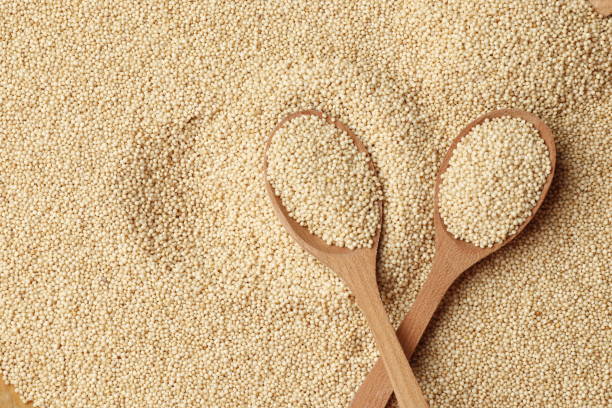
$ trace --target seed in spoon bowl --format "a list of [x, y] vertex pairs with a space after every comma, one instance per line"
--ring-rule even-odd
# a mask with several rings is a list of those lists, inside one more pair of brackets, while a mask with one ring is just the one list
[[369, 165], [369, 158], [365, 153], [359, 152], [350, 136], [344, 131], [317, 115], [301, 115], [287, 122], [279, 128], [270, 142], [268, 153], [268, 165], [267, 176], [270, 183], [293, 219], [329, 244], [351, 249], [372, 247], [373, 243], [372, 239], [378, 227], [380, 215], [377, 203], [382, 197], [381, 187], [375, 173]]
[[544, 184], [551, 170], [551, 166], [547, 148], [537, 129], [529, 122], [517, 117], [503, 116], [486, 120], [473, 128], [457, 145], [449, 161], [449, 166], [441, 176], [442, 181], [439, 193], [439, 206], [440, 214], [449, 232], [456, 238], [469, 242], [482, 248], [490, 247], [517, 232], [519, 226], [532, 214], [532, 209], [539, 198]]

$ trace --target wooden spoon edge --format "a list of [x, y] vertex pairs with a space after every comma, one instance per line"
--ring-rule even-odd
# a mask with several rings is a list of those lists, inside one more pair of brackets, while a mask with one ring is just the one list
[[21, 398], [16, 392], [13, 386], [7, 383], [3, 380], [2, 376], [0, 376], [0, 408], [32, 408], [33, 406], [32, 402], [24, 403]]
[[275, 192], [267, 178], [268, 159], [267, 154], [273, 138], [277, 131], [283, 127], [286, 123], [300, 116], [304, 116], [309, 115], [318, 117], [333, 125], [337, 128], [347, 133], [351, 138], [355, 144], [359, 152], [367, 154], [370, 159], [368, 164], [371, 170], [377, 174], [375, 167], [368, 150], [363, 143], [350, 128], [343, 123], [317, 110], [301, 110], [287, 115], [279, 122], [270, 134], [266, 142], [264, 149], [264, 158], [263, 173], [265, 188], [271, 200], [274, 211], [285, 228], [294, 239], [306, 250], [319, 258], [325, 258], [328, 254], [349, 256], [359, 253], [376, 256], [377, 249], [380, 239], [383, 220], [383, 204], [382, 200], [378, 200], [379, 212], [379, 224], [377, 229], [373, 238], [373, 244], [371, 248], [360, 248], [352, 250], [347, 248], [327, 244], [319, 237], [311, 233], [307, 228], [302, 226], [289, 215], [281, 199]]
[[[535, 216], [543, 203], [553, 181], [556, 165], [556, 148], [553, 134], [549, 127], [539, 118], [533, 114], [519, 109], [502, 109], [486, 113], [468, 124], [452, 142], [440, 166], [435, 179], [434, 196], [434, 223], [436, 235], [436, 247], [450, 246], [467, 257], [466, 263], [472, 264], [503, 247], [518, 236]], [[530, 216], [525, 219], [514, 234], [510, 235], [504, 240], [488, 248], [482, 248], [454, 237], [446, 228], [439, 212], [439, 189], [441, 182], [441, 175], [447, 170], [452, 153], [461, 139], [470, 132], [472, 128], [489, 119], [505, 116], [517, 117], [533, 124], [548, 147], [551, 170], [542, 188], [539, 199], [532, 209]]]

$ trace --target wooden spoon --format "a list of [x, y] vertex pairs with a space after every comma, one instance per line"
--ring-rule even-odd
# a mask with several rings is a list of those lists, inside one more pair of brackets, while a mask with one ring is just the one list
[[[540, 207], [550, 187], [554, 174], [556, 159], [556, 150], [552, 132], [543, 121], [534, 115], [525, 111], [504, 109], [488, 113], [471, 122], [452, 143], [440, 167], [435, 181], [434, 204], [435, 252], [432, 268], [426, 281], [417, 296], [408, 314], [398, 329], [397, 334], [407, 356], [411, 356], [435, 311], [447, 290], [462, 273], [480, 260], [499, 249], [515, 238], [533, 218]], [[551, 171], [543, 187], [539, 200], [533, 208], [530, 217], [523, 222], [517, 232], [503, 241], [489, 248], [482, 248], [454, 238], [446, 229], [440, 216], [438, 205], [438, 196], [442, 173], [446, 171], [452, 154], [458, 143], [473, 127], [488, 119], [511, 115], [534, 124], [547, 146], [551, 165]], [[380, 361], [378, 361], [358, 390], [350, 406], [352, 408], [385, 408], [393, 390], [386, 376]]]
[[26, 403], [22, 402], [20, 396], [15, 392], [14, 387], [5, 383], [0, 376], [0, 408], [32, 408], [33, 406], [31, 402]]
[[[275, 213], [285, 228], [298, 244], [339, 275], [355, 296], [356, 302], [364, 314], [373, 333], [375, 341], [381, 353], [388, 377], [391, 383], [390, 388], [394, 390], [401, 408], [417, 407], [422, 408], [428, 406], [400, 344], [390, 323], [379, 294], [376, 278], [376, 261], [377, 249], [380, 236], [380, 223], [374, 237], [372, 247], [352, 250], [341, 247], [329, 245], [296, 222], [289, 214], [266, 177], [265, 187], [271, 200]], [[267, 154], [272, 138], [277, 131], [289, 121], [303, 115], [312, 115], [323, 119], [350, 135], [359, 151], [368, 153], [363, 144], [347, 126], [324, 116], [322, 112], [310, 110], [290, 114], [279, 123], [272, 133], [265, 147], [264, 172], [266, 172], [268, 163]], [[381, 218], [382, 218], [382, 202], [378, 202]], [[372, 170], [374, 164], [370, 163]]]
[[590, 0], [590, 1], [597, 12], [598, 12], [604, 17], [606, 17], [612, 15], [612, 0]]

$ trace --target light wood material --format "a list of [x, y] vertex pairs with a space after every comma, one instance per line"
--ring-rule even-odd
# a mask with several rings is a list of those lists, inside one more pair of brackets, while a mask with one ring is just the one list
[[[350, 250], [346, 248], [328, 245], [320, 238], [312, 234], [289, 216], [279, 197], [274, 192], [273, 188], [266, 179], [265, 187], [270, 197], [275, 212], [283, 225], [298, 244], [339, 275], [355, 296], [356, 302], [366, 317], [382, 356], [388, 377], [391, 383], [389, 387], [395, 390], [401, 408], [422, 408], [428, 406], [390, 322], [379, 295], [376, 278], [376, 262], [377, 250], [380, 234], [380, 225], [375, 235], [373, 247]], [[324, 119], [350, 135], [359, 151], [368, 153], [361, 142], [348, 127], [341, 123], [327, 118], [319, 111], [310, 110], [291, 114], [284, 118], [273, 131], [266, 145], [264, 173], [267, 169], [267, 153], [272, 137], [286, 122], [302, 115], [313, 115]], [[380, 213], [382, 218], [382, 202], [379, 202]]]
[[601, 14], [602, 16], [606, 17], [612, 15], [612, 0], [590, 0], [590, 1], [597, 12]]
[[[469, 124], [452, 143], [440, 167], [435, 181], [434, 202], [435, 252], [432, 268], [411, 309], [397, 331], [398, 337], [407, 356], [411, 356], [435, 311], [449, 287], [463, 272], [480, 260], [499, 249], [515, 238], [533, 218], [540, 207], [550, 187], [554, 174], [556, 159], [556, 150], [552, 132], [545, 123], [534, 115], [520, 110], [498, 110], [484, 115]], [[441, 174], [447, 169], [450, 158], [459, 141], [475, 126], [487, 119], [508, 115], [521, 118], [534, 124], [547, 145], [551, 164], [551, 171], [545, 183], [539, 200], [533, 209], [530, 217], [525, 220], [515, 234], [490, 248], [482, 248], [454, 238], [446, 229], [440, 216], [438, 208], [438, 196]], [[393, 391], [384, 371], [382, 364], [378, 361], [357, 392], [350, 406], [352, 408], [384, 408]]]
[[0, 408], [32, 408], [32, 403], [25, 403], [20, 399], [19, 395], [15, 392], [13, 387], [3, 382], [3, 381], [0, 375]]

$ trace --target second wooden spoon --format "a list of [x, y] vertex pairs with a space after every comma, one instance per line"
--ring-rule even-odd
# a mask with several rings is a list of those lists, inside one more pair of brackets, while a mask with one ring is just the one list
[[[434, 204], [435, 253], [431, 272], [417, 296], [408, 314], [398, 329], [397, 334], [407, 357], [411, 356], [434, 313], [447, 290], [462, 273], [480, 260], [501, 248], [517, 236], [533, 218], [540, 207], [550, 187], [554, 174], [556, 159], [556, 150], [552, 132], [543, 121], [534, 115], [525, 111], [505, 109], [491, 112], [480, 117], [469, 124], [452, 143], [441, 165], [435, 181]], [[551, 165], [551, 171], [543, 187], [539, 200], [533, 208], [530, 217], [523, 222], [517, 232], [503, 241], [489, 248], [481, 248], [453, 237], [446, 229], [438, 211], [438, 193], [441, 180], [440, 176], [447, 169], [451, 155], [460, 140], [475, 126], [481, 124], [484, 120], [503, 116], [513, 116], [532, 123], [539, 132], [547, 146]], [[384, 408], [393, 392], [380, 361], [378, 361], [358, 390], [350, 406], [352, 408]]]
[[[339, 275], [352, 292], [370, 327], [384, 362], [383, 373], [385, 368], [390, 382], [389, 388], [394, 390], [401, 408], [427, 408], [427, 404], [387, 315], [379, 294], [376, 277], [376, 258], [380, 232], [380, 222], [371, 248], [350, 249], [326, 244], [322, 239], [310, 233], [307, 228], [300, 225], [289, 215], [280, 198], [266, 179], [265, 186], [272, 203], [274, 211], [284, 227], [300, 246]], [[274, 134], [287, 122], [301, 115], [313, 115], [326, 120], [349, 135], [360, 152], [367, 152], [363, 145], [350, 129], [340, 122], [327, 118], [319, 111], [310, 110], [290, 114], [279, 123], [268, 140], [263, 171], [267, 171], [267, 151]], [[379, 213], [382, 218], [382, 202], [379, 202]]]

